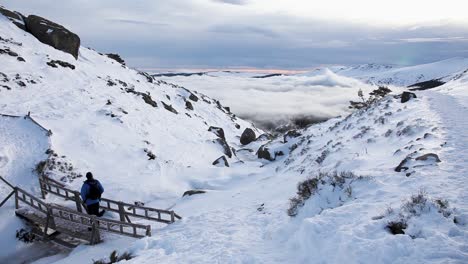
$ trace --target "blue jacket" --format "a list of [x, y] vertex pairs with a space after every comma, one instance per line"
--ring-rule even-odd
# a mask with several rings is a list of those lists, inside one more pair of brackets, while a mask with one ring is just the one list
[[[100, 202], [100, 199], [87, 199], [87, 197], [89, 193], [90, 187], [87, 183], [86, 181], [85, 181], [81, 189], [81, 197], [84, 202], [85, 200], [86, 205], [89, 205], [94, 204]], [[98, 188], [100, 189], [101, 195], [104, 191], [104, 189], [99, 181], [96, 180], [98, 184]]]

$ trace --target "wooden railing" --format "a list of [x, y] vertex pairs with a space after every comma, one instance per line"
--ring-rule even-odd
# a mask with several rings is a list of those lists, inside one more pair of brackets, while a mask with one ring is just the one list
[[[173, 211], [165, 210], [131, 204], [106, 198], [101, 198], [100, 208], [107, 211], [118, 213], [121, 222], [127, 222], [131, 223], [130, 217], [138, 218], [169, 224], [174, 223], [177, 219], [181, 219], [181, 217]], [[74, 201], [78, 212], [83, 212], [82, 208], [84, 205], [79, 192], [66, 188], [61, 184], [47, 177], [41, 177], [39, 181], [43, 198], [45, 198], [46, 192], [63, 198], [67, 200]]]
[[[101, 242], [99, 232], [100, 230], [121, 235], [139, 238], [146, 236], [151, 236], [151, 226], [131, 223], [122, 222], [86, 214], [64, 207], [58, 205], [45, 203], [38, 198], [32, 195], [19, 187], [15, 187], [15, 203], [16, 209], [20, 209], [20, 203], [23, 203], [32, 208], [45, 215], [43, 223], [35, 223], [44, 225], [44, 233], [47, 237], [47, 230], [50, 228], [73, 237], [86, 240], [93, 244]], [[31, 220], [31, 216], [21, 211], [17, 210], [18, 214], [26, 218]], [[75, 231], [71, 228], [74, 225], [79, 227]], [[34, 220], [41, 219], [38, 215]]]

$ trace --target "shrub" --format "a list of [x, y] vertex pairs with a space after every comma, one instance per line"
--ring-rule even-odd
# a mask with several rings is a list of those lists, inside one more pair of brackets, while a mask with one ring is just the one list
[[346, 195], [350, 198], [352, 195], [352, 188], [350, 185], [354, 179], [364, 179], [360, 176], [356, 176], [353, 172], [339, 172], [334, 171], [325, 173], [324, 172], [320, 172], [314, 177], [309, 178], [299, 183], [298, 182], [296, 196], [289, 200], [290, 205], [287, 211], [287, 214], [292, 217], [296, 216], [300, 208], [304, 206], [306, 200], [308, 200], [312, 196], [319, 192], [319, 185], [330, 185], [334, 187], [343, 190]]
[[16, 231], [16, 238], [20, 241], [24, 242], [25, 243], [32, 243], [37, 239], [36, 235], [29, 230], [26, 230], [22, 228], [21, 229]]
[[45, 161], [40, 161], [40, 162], [36, 164], [35, 168], [35, 172], [39, 175], [42, 175], [44, 172], [47, 162], [44, 160]]
[[369, 107], [370, 106], [376, 102], [383, 98], [387, 95], [392, 92], [390, 89], [384, 86], [379, 86], [379, 88], [374, 90], [369, 94], [369, 98], [366, 100], [364, 97], [363, 92], [361, 89], [358, 91], [358, 95], [361, 100], [361, 102], [350, 101], [350, 105], [349, 108], [352, 109], [357, 109], [357, 110]]
[[386, 227], [393, 235], [400, 234], [405, 234], [404, 230], [407, 228], [407, 223], [403, 220], [399, 220], [401, 221], [392, 221], [387, 223]]
[[114, 251], [112, 251], [109, 257], [109, 261], [102, 259], [93, 261], [93, 264], [110, 264], [117, 263], [123, 260], [129, 260], [133, 258], [134, 257], [131, 253], [127, 252], [125, 252], [120, 255], [118, 253], [115, 249]]

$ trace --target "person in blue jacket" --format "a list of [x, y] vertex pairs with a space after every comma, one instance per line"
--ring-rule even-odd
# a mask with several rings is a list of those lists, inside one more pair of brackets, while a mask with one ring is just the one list
[[90, 215], [102, 216], [105, 211], [99, 212], [99, 205], [102, 193], [104, 192], [104, 188], [98, 180], [94, 179], [92, 172], [87, 172], [86, 175], [87, 180], [83, 184], [81, 190], [81, 199], [85, 202], [89, 216]]

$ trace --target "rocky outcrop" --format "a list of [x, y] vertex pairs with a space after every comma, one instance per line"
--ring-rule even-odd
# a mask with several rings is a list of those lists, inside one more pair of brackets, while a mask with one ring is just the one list
[[166, 110], [175, 114], [178, 114], [177, 110], [176, 110], [172, 107], [173, 106], [165, 103], [166, 102], [161, 101], [163, 105], [163, 106]]
[[246, 128], [242, 134], [240, 140], [240, 142], [242, 145], [246, 145], [256, 140], [256, 135], [254, 131], [250, 128]]
[[125, 61], [121, 58], [119, 54], [109, 53], [104, 55], [110, 58], [123, 65], [125, 65]]
[[185, 103], [186, 109], [190, 110], [194, 110], [192, 103], [190, 101], [186, 101]]
[[58, 68], [58, 66], [64, 67], [65, 68], [69, 68], [73, 70], [75, 69], [75, 66], [69, 63], [63, 61], [57, 60], [54, 60], [47, 62], [47, 66], [48, 65], [54, 68]]
[[213, 133], [217, 136], [222, 139], [225, 139], [225, 134], [223, 128], [210, 126], [208, 130], [208, 131]]
[[269, 149], [264, 145], [262, 146], [261, 146], [257, 152], [257, 157], [260, 159], [265, 159], [270, 161], [274, 161], [274, 159], [269, 151]]
[[400, 163], [395, 169], [396, 172], [399, 172], [408, 170], [410, 168], [407, 166], [407, 162], [408, 164], [412, 159], [409, 157], [407, 157], [400, 162]]
[[1, 7], [0, 5], [0, 14], [1, 14], [8, 18], [10, 21], [21, 29], [27, 31], [25, 23], [26, 18], [20, 13], [15, 11], [11, 11]]
[[184, 191], [183, 197], [187, 196], [191, 196], [193, 195], [206, 193], [206, 191], [202, 190], [189, 190], [185, 192]]
[[233, 156], [232, 151], [230, 147], [227, 143], [224, 138], [219, 138], [214, 141], [214, 142], [220, 145], [223, 149], [224, 154], [230, 158]]
[[417, 161], [423, 161], [432, 160], [436, 162], [441, 162], [441, 161], [438, 155], [433, 153], [427, 153], [429, 154], [425, 154], [416, 158]]
[[229, 167], [229, 164], [225, 156], [221, 156], [221, 157], [215, 160], [212, 164], [213, 165], [220, 167]]
[[402, 93], [401, 98], [401, 103], [405, 103], [414, 98], [417, 98], [416, 94], [410, 92], [406, 92], [406, 91]]
[[294, 138], [301, 136], [301, 132], [300, 134], [297, 130], [291, 130], [289, 131], [285, 134], [283, 139], [285, 144], [286, 143], [287, 143], [289, 139]]
[[72, 55], [77, 59], [80, 45], [80, 40], [79, 36], [70, 31], [61, 25], [60, 25], [41, 17], [33, 15], [29, 15], [26, 20], [26, 29], [40, 41], [45, 44], [49, 45], [57, 49]]

